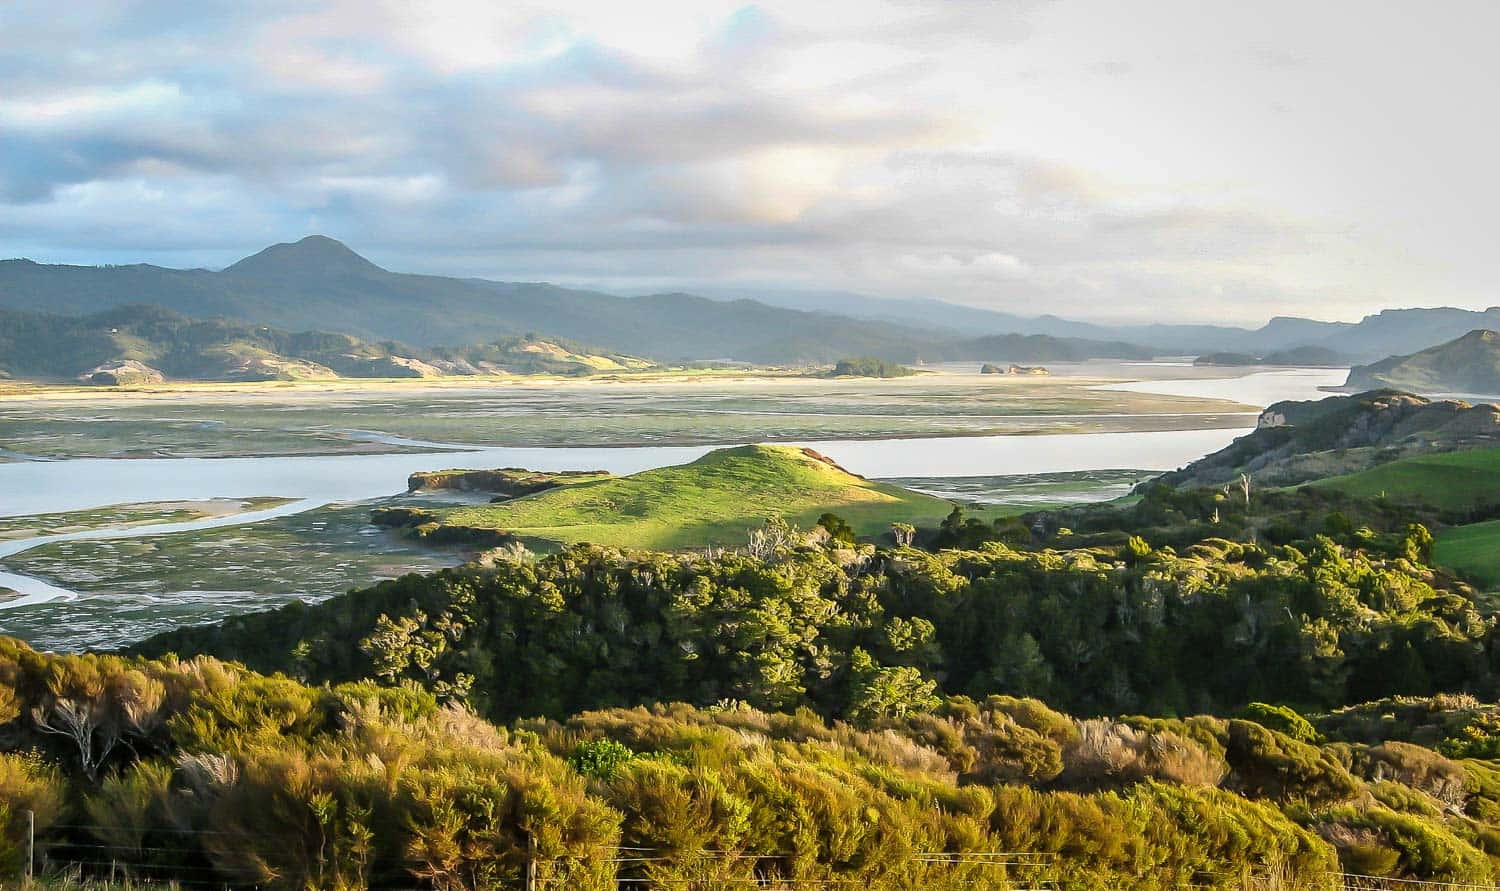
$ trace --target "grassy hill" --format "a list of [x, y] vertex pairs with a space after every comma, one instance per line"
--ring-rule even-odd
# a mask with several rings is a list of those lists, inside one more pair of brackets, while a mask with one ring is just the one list
[[1336, 488], [1348, 494], [1363, 497], [1387, 497], [1394, 500], [1425, 504], [1445, 511], [1463, 512], [1500, 504], [1500, 447], [1419, 456], [1400, 459], [1360, 472], [1316, 481], [1313, 485]]
[[1435, 539], [1434, 562], [1461, 572], [1475, 583], [1488, 590], [1500, 590], [1500, 519], [1450, 528], [1439, 532]]
[[369, 343], [347, 334], [289, 331], [230, 320], [190, 318], [158, 306], [128, 306], [82, 317], [0, 310], [0, 374], [35, 378], [77, 378], [102, 368], [100, 383], [131, 383], [164, 377], [206, 380], [283, 380], [346, 377], [385, 378], [504, 373], [542, 373], [570, 375], [638, 370], [653, 366], [648, 360], [530, 337], [513, 337], [475, 346], [427, 349], [391, 341]]
[[1389, 387], [1424, 393], [1500, 393], [1500, 334], [1492, 330], [1474, 330], [1455, 340], [1408, 355], [1393, 356], [1372, 364], [1351, 368], [1346, 386], [1359, 389]]
[[952, 509], [948, 501], [854, 476], [813, 452], [795, 447], [758, 445], [717, 450], [690, 464], [646, 471], [635, 475], [574, 484], [507, 502], [454, 509], [442, 515], [449, 525], [503, 530], [527, 538], [642, 548], [669, 549], [742, 544], [768, 518], [777, 514], [806, 529], [828, 510], [844, 518], [862, 536], [884, 533], [892, 522], [935, 524]]
[[1483, 449], [1405, 458], [1358, 473], [1317, 481], [1314, 486], [1332, 488], [1357, 497], [1385, 497], [1394, 501], [1434, 507], [1445, 519], [1462, 524], [1441, 529], [1436, 535], [1434, 563], [1456, 570], [1485, 589], [1500, 589], [1500, 519], [1468, 524], [1465, 519], [1495, 516], [1500, 509], [1500, 449]]

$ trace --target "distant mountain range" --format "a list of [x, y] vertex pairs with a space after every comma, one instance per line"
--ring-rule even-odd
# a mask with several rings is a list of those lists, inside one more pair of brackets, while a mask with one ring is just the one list
[[[1261, 356], [1298, 347], [1316, 347], [1360, 361], [1422, 349], [1478, 328], [1500, 327], [1500, 307], [1476, 313], [1457, 309], [1391, 310], [1354, 324], [1279, 317], [1258, 330], [1207, 325], [1110, 326], [1046, 316], [1031, 318], [931, 300], [883, 300], [847, 294], [767, 295], [764, 300], [710, 298], [680, 293], [627, 297], [543, 284], [395, 273], [379, 267], [332, 238], [313, 235], [294, 243], [273, 245], [220, 271], [171, 269], [151, 265], [93, 266], [42, 265], [28, 260], [0, 260], [0, 309], [81, 316], [129, 305], [158, 305], [191, 317], [229, 319], [291, 331], [336, 331], [367, 342], [393, 341], [425, 348], [479, 343], [532, 334], [665, 361], [726, 359], [775, 364], [831, 361], [844, 356], [867, 355], [892, 360], [1060, 361], [1081, 357], [1132, 358], [1150, 354], [1196, 355], [1208, 352], [1237, 352]], [[996, 353], [995, 349], [1033, 349], [1033, 353]], [[990, 335], [1028, 337], [993, 340]]]
[[1493, 330], [1482, 329], [1472, 331], [1455, 340], [1408, 355], [1395, 356], [1370, 364], [1351, 368], [1346, 386], [1353, 389], [1369, 389], [1386, 387], [1427, 394], [1455, 393], [1476, 394], [1500, 394], [1500, 334]]
[[1321, 321], [1294, 317], [1275, 317], [1259, 329], [1228, 326], [1159, 324], [1109, 325], [1064, 319], [1053, 315], [1030, 317], [925, 299], [884, 299], [839, 292], [794, 292], [757, 297], [765, 302], [872, 318], [934, 330], [966, 332], [971, 335], [1008, 333], [1131, 343], [1153, 349], [1160, 355], [1200, 355], [1217, 352], [1263, 357], [1269, 365], [1296, 358], [1288, 353], [1299, 348], [1318, 348], [1319, 365], [1337, 356], [1343, 363], [1366, 361], [1442, 343], [1477, 328], [1500, 327], [1500, 306], [1478, 311], [1449, 308], [1393, 309], [1369, 316], [1357, 323]]

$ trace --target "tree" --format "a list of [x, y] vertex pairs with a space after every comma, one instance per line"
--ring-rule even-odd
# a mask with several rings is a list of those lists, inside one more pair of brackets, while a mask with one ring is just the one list
[[891, 525], [891, 529], [894, 540], [899, 547], [910, 547], [913, 543], [916, 531], [916, 527], [908, 523], [897, 522]]

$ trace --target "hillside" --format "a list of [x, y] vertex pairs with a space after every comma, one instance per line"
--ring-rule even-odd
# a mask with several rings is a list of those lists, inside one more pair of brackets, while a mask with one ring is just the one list
[[1259, 354], [1231, 352], [1216, 352], [1203, 354], [1196, 357], [1194, 364], [1202, 366], [1253, 366], [1257, 365], [1307, 367], [1341, 367], [1349, 364], [1348, 358], [1342, 354], [1324, 347], [1302, 346]]
[[1395, 460], [1360, 472], [1317, 480], [1314, 484], [1338, 489], [1350, 495], [1372, 498], [1384, 497], [1399, 501], [1423, 504], [1455, 514], [1500, 506], [1500, 448], [1481, 448], [1472, 450], [1419, 455]]
[[886, 534], [892, 522], [935, 524], [953, 508], [947, 501], [854, 476], [813, 452], [795, 447], [758, 445], [716, 450], [689, 464], [645, 471], [631, 476], [579, 482], [502, 503], [451, 509], [438, 514], [448, 526], [502, 531], [525, 538], [649, 548], [672, 549], [743, 544], [767, 519], [777, 515], [805, 529], [814, 526], [819, 515], [829, 510], [843, 518], [862, 536]]
[[83, 315], [132, 304], [157, 304], [187, 315], [221, 317], [291, 330], [332, 330], [370, 341], [390, 340], [424, 347], [477, 344], [530, 333], [597, 345], [602, 349], [656, 357], [665, 360], [729, 358], [767, 363], [832, 361], [840, 356], [869, 354], [907, 362], [950, 339], [893, 324], [773, 307], [747, 300], [724, 302], [682, 294], [660, 294], [631, 299], [537, 283], [514, 283], [395, 273], [374, 265], [334, 239], [312, 236], [295, 243], [272, 246], [221, 271], [168, 269], [147, 265], [96, 267], [42, 265], [24, 260], [0, 261], [0, 309]]
[[424, 349], [394, 342], [368, 343], [346, 334], [288, 331], [226, 320], [189, 318], [159, 307], [130, 306], [81, 317], [0, 310], [0, 374], [25, 378], [82, 379], [109, 384], [145, 383], [163, 379], [252, 381], [336, 378], [403, 378], [506, 373], [582, 374], [639, 370], [652, 366], [647, 360], [616, 354], [602, 354], [571, 345], [518, 336], [493, 343], [457, 348]]
[[[392, 777], [452, 747], [424, 697], [467, 701], [485, 716], [531, 733], [485, 734], [465, 715], [466, 739], [523, 746], [542, 745], [592, 782], [556, 783], [600, 798], [620, 815], [626, 845], [669, 849], [667, 869], [684, 847], [754, 852], [774, 871], [786, 845], [800, 845], [799, 864], [823, 864], [825, 838], [839, 838], [841, 880], [883, 889], [950, 888], [934, 876], [877, 881], [861, 872], [869, 863], [903, 862], [910, 848], [1048, 853], [1024, 887], [1279, 889], [1288, 884], [1247, 882], [1245, 869], [1320, 850], [1325, 869], [1406, 879], [1493, 883], [1485, 838], [1500, 828], [1500, 776], [1490, 759], [1500, 750], [1493, 699], [1500, 677], [1487, 657], [1497, 633], [1471, 591], [1429, 568], [1416, 530], [1397, 541], [1342, 545], [1323, 538], [1287, 547], [1208, 541], [1181, 551], [1128, 544], [1067, 550], [878, 550], [866, 560], [846, 561], [827, 548], [787, 548], [764, 560], [733, 553], [676, 555], [582, 547], [551, 556], [400, 579], [340, 597], [165, 635], [135, 649], [151, 658], [174, 652], [181, 660], [133, 664], [167, 687], [169, 708], [195, 703], [199, 720], [163, 720], [172, 732], [207, 734], [222, 747], [249, 735], [269, 757], [327, 726], [353, 747], [325, 775], [375, 778], [368, 789], [455, 787]], [[211, 684], [209, 697], [158, 673], [208, 671], [190, 657], [205, 653], [305, 680]], [[918, 833], [874, 860], [847, 852], [921, 812], [951, 827], [938, 837]], [[429, 733], [409, 751], [368, 725], [391, 713]], [[533, 751], [530, 771], [477, 770], [474, 776], [535, 784], [552, 774]], [[815, 835], [782, 830], [788, 812], [800, 827], [827, 819]], [[1076, 721], [1054, 708], [1082, 715], [1158, 715]], [[571, 798], [549, 793], [547, 814]], [[980, 821], [956, 837], [965, 814]]]
[[[1382, 701], [1343, 711], [1313, 724], [1289, 709], [1261, 705], [1242, 718], [1074, 718], [1031, 698], [936, 701], [919, 711], [836, 720], [730, 704], [619, 707], [492, 725], [420, 688], [373, 680], [319, 687], [208, 658], [190, 661], [42, 655], [8, 639], [0, 642], [8, 731], [0, 757], [0, 790], [9, 805], [0, 856], [12, 872], [23, 862], [21, 810], [32, 811], [33, 841], [61, 867], [80, 861], [84, 875], [125, 872], [129, 888], [167, 886], [297, 889], [521, 888], [526, 874], [537, 888], [600, 891], [628, 888], [861, 888], [873, 891], [1045, 888], [1135, 891], [1199, 888], [1209, 891], [1417, 887], [1425, 880], [1492, 888], [1498, 869], [1488, 856], [1500, 809], [1500, 780], [1484, 752], [1447, 754], [1399, 737], [1434, 733], [1448, 752], [1447, 733], [1485, 725], [1494, 711], [1464, 696]], [[108, 746], [66, 748], [53, 725], [79, 712], [121, 717], [99, 731]], [[74, 874], [55, 887], [95, 887]]]
[[1433, 400], [1383, 389], [1353, 396], [1271, 404], [1262, 414], [1255, 431], [1180, 470], [1163, 475], [1159, 480], [1173, 486], [1218, 486], [1237, 481], [1242, 473], [1249, 473], [1258, 486], [1282, 486], [1362, 471], [1403, 457], [1500, 446], [1500, 405]]
[[1408, 355], [1392, 356], [1375, 363], [1351, 368], [1346, 387], [1356, 389], [1387, 387], [1421, 393], [1500, 394], [1500, 334], [1493, 330], [1473, 330], [1458, 339]]
[[[1500, 306], [1479, 312], [1449, 307], [1393, 309], [1364, 317], [1358, 322], [1332, 322], [1293, 317], [1275, 317], [1259, 328], [1196, 324], [1107, 324], [1061, 318], [1054, 315], [1027, 316], [928, 299], [883, 299], [860, 294], [798, 291], [757, 297], [773, 304], [840, 313], [863, 318], [880, 319], [923, 328], [976, 335], [1017, 334], [1143, 345], [1165, 355], [1201, 355], [1209, 353], [1235, 353], [1264, 359], [1267, 364], [1350, 365], [1350, 358], [1367, 362], [1396, 353], [1405, 353], [1442, 343], [1476, 328], [1500, 328]], [[1008, 295], [1010, 305], [1027, 305], [1027, 294]], [[1313, 348], [1309, 356], [1319, 361], [1305, 362], [1299, 348]]]

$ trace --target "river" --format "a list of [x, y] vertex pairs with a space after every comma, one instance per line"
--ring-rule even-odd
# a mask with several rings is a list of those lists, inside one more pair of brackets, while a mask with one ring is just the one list
[[[140, 537], [251, 523], [331, 504], [362, 501], [399, 493], [409, 473], [440, 468], [524, 467], [539, 470], [600, 469], [622, 474], [692, 461], [716, 446], [596, 447], [481, 447], [403, 440], [398, 444], [431, 449], [425, 453], [286, 457], [83, 459], [0, 463], [0, 516], [26, 516], [130, 503], [270, 496], [295, 499], [277, 508], [188, 522], [85, 531], [0, 542], [0, 559], [53, 542]], [[1224, 446], [1249, 428], [1231, 426], [1189, 431], [957, 437], [803, 442], [856, 473], [872, 478], [985, 476], [1126, 468], [1149, 470], [1172, 470]], [[1318, 388], [1342, 384], [1343, 370], [1285, 369], [1222, 379], [1156, 380], [1104, 385], [1109, 388], [1175, 395], [1212, 396], [1260, 406], [1284, 399], [1314, 399], [1326, 395]], [[22, 610], [42, 604], [75, 599], [82, 596], [45, 580], [0, 569], [0, 587], [18, 592], [0, 610]]]

